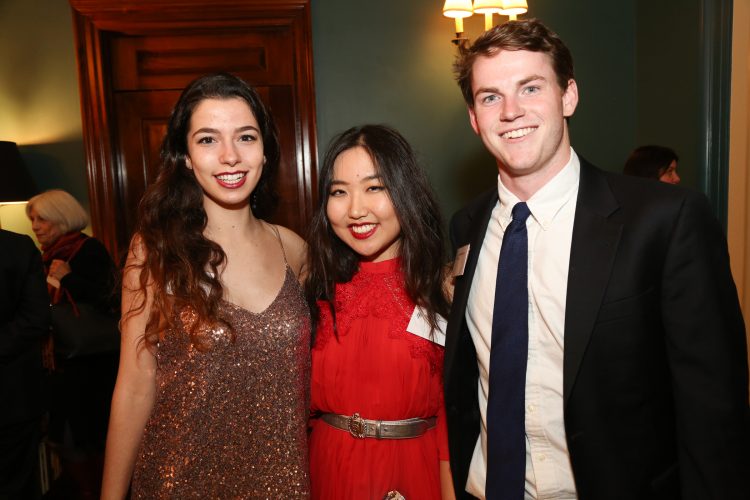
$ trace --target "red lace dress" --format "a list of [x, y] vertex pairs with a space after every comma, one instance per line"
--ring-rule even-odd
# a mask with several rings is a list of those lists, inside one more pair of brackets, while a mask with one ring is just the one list
[[326, 303], [320, 303], [321, 319], [312, 352], [311, 397], [313, 413], [359, 414], [364, 419], [395, 420], [438, 416], [437, 426], [420, 437], [396, 440], [359, 439], [318, 419], [313, 419], [310, 446], [310, 472], [313, 499], [382, 499], [389, 490], [397, 490], [409, 500], [440, 499], [439, 460], [449, 460], [442, 387], [443, 348], [437, 344], [406, 331], [414, 306], [404, 291], [399, 258], [377, 263], [362, 262], [359, 270], [349, 283], [336, 285], [335, 301], [338, 341], [334, 336], [332, 318]]

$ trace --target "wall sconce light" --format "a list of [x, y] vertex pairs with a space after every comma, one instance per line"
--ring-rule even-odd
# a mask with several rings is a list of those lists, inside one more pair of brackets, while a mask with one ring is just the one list
[[456, 38], [451, 41], [457, 45], [461, 44], [463, 41], [467, 41], [468, 39], [462, 36], [464, 30], [463, 25], [463, 18], [470, 17], [473, 13], [472, 4], [471, 0], [446, 0], [443, 9], [443, 15], [447, 17], [455, 19], [455, 26]]
[[528, 6], [526, 0], [474, 0], [473, 6], [471, 0], [445, 0], [443, 8], [443, 16], [455, 19], [455, 24], [456, 38], [452, 39], [453, 44], [460, 45], [469, 40], [463, 36], [463, 19], [470, 17], [473, 13], [484, 14], [485, 24], [485, 31], [492, 29], [493, 24], [492, 14], [499, 14], [508, 16], [510, 20], [516, 20], [518, 15], [528, 12]]
[[527, 0], [503, 0], [501, 13], [505, 15], [509, 16], [509, 20], [517, 20], [517, 16], [526, 13], [528, 10]]
[[485, 24], [484, 30], [486, 31], [492, 28], [493, 24], [492, 15], [496, 13], [499, 14], [503, 14], [503, 6], [504, 2], [500, 0], [474, 0], [473, 9], [475, 13], [484, 14]]
[[29, 198], [38, 193], [36, 187], [25, 166], [15, 142], [0, 141], [0, 193], [0, 227], [19, 233], [33, 235], [30, 223], [25, 213], [25, 205]]

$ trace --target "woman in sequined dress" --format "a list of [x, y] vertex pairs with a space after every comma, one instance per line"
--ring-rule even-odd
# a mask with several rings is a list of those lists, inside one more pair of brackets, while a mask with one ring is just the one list
[[279, 145], [273, 121], [255, 90], [233, 75], [219, 74], [202, 77], [185, 88], [172, 113], [162, 148], [163, 165], [156, 181], [148, 188], [139, 208], [138, 229], [132, 241], [124, 271], [122, 338], [120, 369], [113, 399], [106, 453], [102, 498], [124, 498], [132, 479], [131, 498], [304, 498], [309, 496], [306, 425], [308, 413], [310, 322], [300, 283], [305, 256], [304, 243], [294, 232], [262, 221], [274, 198], [270, 183], [279, 161]]
[[412, 500], [452, 498], [442, 384], [443, 344], [440, 326], [449, 306], [444, 287], [446, 277], [441, 217], [424, 172], [418, 166], [411, 147], [397, 131], [384, 126], [368, 125], [347, 130], [334, 139], [325, 157], [320, 176], [318, 204], [309, 233], [309, 278], [306, 289], [309, 303], [316, 305], [319, 313], [312, 355], [310, 460], [312, 498], [328, 500], [401, 498]]

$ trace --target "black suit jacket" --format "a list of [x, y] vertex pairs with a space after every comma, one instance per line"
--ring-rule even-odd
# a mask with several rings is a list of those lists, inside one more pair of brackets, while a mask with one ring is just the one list
[[[703, 195], [658, 182], [603, 172], [581, 159], [580, 183], [574, 222], [566, 303], [563, 385], [566, 436], [578, 494], [583, 499], [748, 498], [750, 466], [747, 353], [744, 325], [730, 271], [724, 235]], [[476, 351], [466, 325], [465, 314], [468, 296], [490, 215], [497, 201], [497, 190], [490, 191], [456, 214], [450, 224], [453, 248], [471, 245], [463, 276], [456, 277], [453, 306], [447, 330], [445, 362], [445, 387], [452, 471], [458, 496], [462, 496], [480, 427], [478, 400]]]
[[0, 425], [7, 425], [36, 417], [42, 414], [45, 408], [42, 389], [43, 371], [41, 360], [41, 341], [49, 332], [48, 328], [50, 303], [40, 254], [30, 237], [0, 230], [0, 401], [2, 405], [0, 412]]

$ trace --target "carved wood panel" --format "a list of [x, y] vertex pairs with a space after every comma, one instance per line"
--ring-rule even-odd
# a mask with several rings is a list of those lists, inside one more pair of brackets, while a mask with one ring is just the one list
[[195, 0], [128, 1], [116, 0], [70, 0], [73, 11], [78, 52], [82, 108], [93, 230], [116, 256], [126, 248], [134, 226], [137, 205], [147, 185], [154, 180], [159, 166], [159, 149], [169, 114], [182, 89], [193, 79], [210, 72], [229, 71], [243, 78], [256, 87], [276, 119], [281, 143], [281, 161], [277, 184], [280, 197], [279, 207], [272, 220], [302, 233], [311, 215], [316, 177], [315, 121], [309, 0], [219, 0], [206, 9], [206, 2]]

